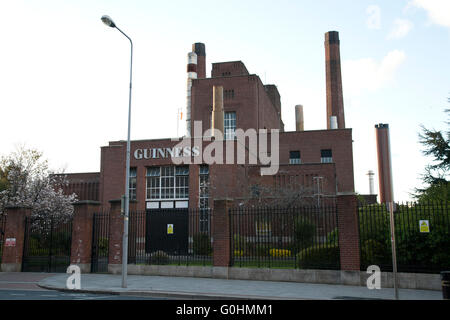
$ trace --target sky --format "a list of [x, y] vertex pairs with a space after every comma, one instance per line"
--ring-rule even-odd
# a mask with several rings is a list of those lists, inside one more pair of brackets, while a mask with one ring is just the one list
[[[353, 147], [355, 192], [369, 194], [368, 170], [375, 171], [375, 190], [378, 191], [377, 159], [374, 125], [378, 123], [389, 123], [395, 200], [409, 201], [414, 188], [422, 186], [420, 176], [431, 159], [423, 156], [418, 137], [421, 124], [430, 129], [446, 130], [444, 109], [449, 108], [450, 88], [450, 0], [404, 0], [368, 1], [362, 0], [280, 1], [252, 0], [206, 1], [72, 0], [0, 0], [0, 155], [6, 156], [21, 146], [41, 150], [53, 169], [68, 172], [94, 172], [100, 170], [100, 148], [110, 141], [125, 140], [127, 136], [130, 48], [128, 40], [116, 30], [105, 26], [100, 19], [105, 14], [111, 16], [117, 25], [132, 38], [134, 46], [131, 140], [175, 137], [177, 133], [177, 111], [186, 105], [187, 54], [195, 42], [205, 42], [208, 77], [213, 62], [242, 60], [251, 74], [257, 74], [265, 84], [276, 84], [281, 95], [282, 115], [286, 131], [295, 131], [295, 104], [304, 105], [305, 130], [326, 129], [325, 65], [324, 34], [328, 31], [340, 31], [345, 119], [347, 127], [353, 129]], [[183, 132], [184, 127], [182, 123], [178, 131]]]

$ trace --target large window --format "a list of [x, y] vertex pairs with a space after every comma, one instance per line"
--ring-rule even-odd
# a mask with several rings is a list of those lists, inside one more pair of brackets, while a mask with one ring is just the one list
[[332, 155], [332, 150], [330, 149], [324, 149], [326, 150], [321, 150], [321, 163], [331, 163], [333, 162]]
[[225, 136], [225, 140], [234, 140], [235, 138], [236, 124], [236, 112], [225, 112], [224, 117], [224, 126]]
[[147, 169], [147, 199], [187, 199], [189, 196], [189, 166], [183, 166], [177, 167], [171, 166], [166, 166], [162, 167], [152, 167]]

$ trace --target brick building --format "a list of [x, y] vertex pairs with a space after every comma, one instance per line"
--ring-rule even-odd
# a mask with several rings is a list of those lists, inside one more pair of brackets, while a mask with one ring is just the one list
[[[258, 197], [260, 189], [268, 190], [275, 199], [285, 190], [290, 190], [292, 194], [301, 193], [303, 201], [332, 198], [338, 193], [354, 193], [352, 142], [352, 129], [345, 128], [339, 53], [339, 37], [337, 32], [329, 32], [325, 35], [327, 90], [327, 129], [306, 131], [298, 127], [294, 131], [286, 132], [281, 117], [280, 93], [274, 84], [264, 84], [259, 76], [249, 73], [242, 61], [212, 63], [211, 78], [206, 78], [206, 53], [204, 43], [195, 43], [188, 57], [187, 131], [185, 137], [190, 138], [189, 145], [182, 147], [176, 139], [150, 139], [131, 142], [130, 197], [135, 200], [138, 210], [165, 208], [206, 208], [212, 206], [212, 198], [232, 198], [240, 205]], [[119, 199], [124, 192], [125, 174], [126, 141], [114, 141], [101, 148], [100, 172], [85, 174], [68, 174], [70, 184], [67, 191], [77, 193], [82, 200], [98, 200], [106, 210], [110, 200]], [[238, 163], [237, 158], [241, 142], [237, 138], [238, 129], [246, 130], [256, 129], [258, 141], [263, 136], [259, 130], [268, 130], [268, 142], [272, 136], [271, 129], [279, 129], [279, 156], [276, 162], [279, 171], [272, 175], [261, 175], [261, 168], [268, 167], [257, 158], [257, 163], [251, 163], [252, 149], [247, 145], [240, 149], [245, 153], [245, 163]], [[207, 163], [201, 155], [213, 143], [223, 146], [222, 162], [226, 163], [227, 156], [234, 160], [233, 164]], [[223, 133], [223, 139], [194, 131], [196, 121], [201, 121], [203, 131], [214, 127]], [[191, 161], [187, 164], [176, 162], [183, 156]], [[265, 155], [270, 156], [273, 151], [270, 144]]]

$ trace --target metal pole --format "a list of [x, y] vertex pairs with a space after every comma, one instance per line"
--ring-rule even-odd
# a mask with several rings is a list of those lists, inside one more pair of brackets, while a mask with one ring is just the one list
[[130, 138], [131, 116], [131, 104], [132, 82], [132, 70], [133, 48], [133, 44], [131, 38], [129, 37], [121, 30], [116, 26], [115, 26], [130, 42], [131, 47], [130, 70], [129, 102], [128, 117], [128, 132], [127, 137], [126, 160], [126, 166], [125, 189], [125, 204], [124, 225], [124, 229], [122, 243], [122, 288], [127, 288], [127, 275], [128, 253], [128, 231], [129, 209], [129, 185], [130, 163]]
[[390, 220], [391, 242], [392, 255], [393, 267], [394, 292], [395, 300], [398, 300], [399, 296], [398, 295], [398, 290], [397, 269], [396, 249], [395, 236], [395, 229], [394, 208], [394, 204], [392, 201], [388, 203], [389, 207]]

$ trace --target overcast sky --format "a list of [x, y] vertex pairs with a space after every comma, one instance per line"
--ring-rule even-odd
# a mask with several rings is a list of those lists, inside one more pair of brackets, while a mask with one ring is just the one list
[[326, 124], [324, 33], [333, 30], [340, 32], [345, 117], [347, 127], [353, 128], [355, 186], [358, 193], [369, 193], [367, 170], [375, 170], [376, 189], [378, 180], [374, 124], [389, 123], [390, 127], [395, 200], [408, 200], [414, 188], [420, 186], [420, 175], [430, 159], [423, 157], [418, 139], [421, 123], [429, 128], [445, 129], [444, 109], [450, 107], [446, 99], [450, 97], [450, 0], [356, 1], [352, 0], [290, 1], [221, 1], [55, 0], [0, 0], [0, 102], [1, 118], [0, 155], [7, 155], [20, 145], [41, 150], [54, 169], [63, 169], [67, 172], [91, 172], [100, 170], [100, 147], [113, 140], [125, 140], [127, 131], [129, 65], [129, 43], [118, 31], [107, 27], [99, 19], [106, 13], [134, 40], [132, 139], [174, 138], [177, 132], [177, 110], [186, 105], [186, 70], [187, 54], [193, 42], [203, 42], [206, 46], [208, 77], [212, 62], [242, 60], [250, 73], [259, 75], [265, 84], [276, 84], [281, 95], [282, 115], [286, 131], [295, 131], [294, 105], [304, 104], [305, 130], [324, 129]]

